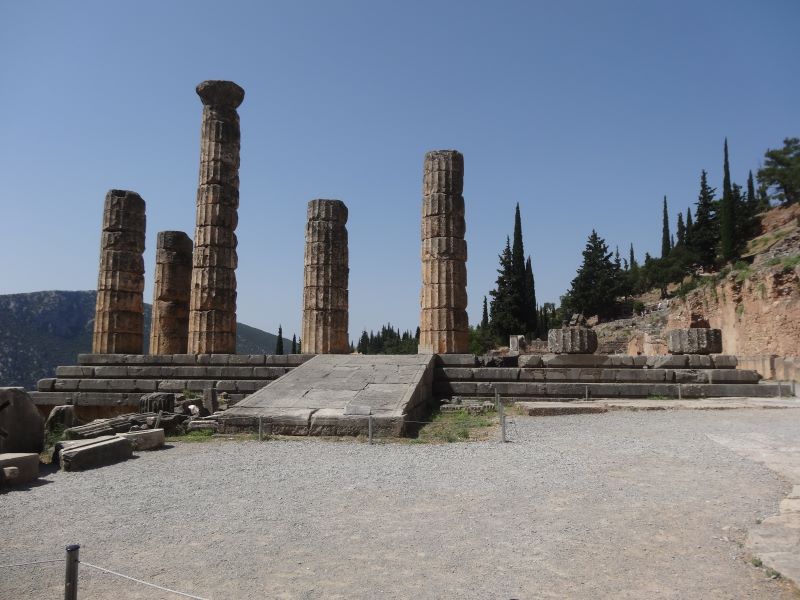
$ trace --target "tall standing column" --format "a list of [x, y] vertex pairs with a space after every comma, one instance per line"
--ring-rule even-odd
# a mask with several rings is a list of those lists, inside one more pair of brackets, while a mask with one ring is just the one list
[[463, 155], [453, 150], [442, 150], [426, 153], [424, 163], [422, 222], [421, 232], [422, 244], [422, 281], [419, 353], [467, 353], [469, 344], [466, 285], [467, 281], [466, 270], [467, 248], [465, 238], [465, 218], [463, 193]]
[[163, 231], [158, 233], [157, 242], [150, 342], [149, 346], [150, 354], [162, 355], [167, 354], [186, 354], [188, 345], [189, 302], [190, 298], [193, 242], [186, 233], [179, 231]]
[[143, 308], [144, 264], [142, 255], [145, 245], [145, 202], [136, 192], [121, 190], [110, 190], [105, 197], [97, 294], [92, 346], [92, 352], [98, 354], [141, 354], [143, 350]]
[[319, 199], [310, 201], [308, 205], [305, 244], [302, 343], [304, 353], [319, 353], [323, 354], [346, 353], [350, 351], [348, 337], [348, 236], [346, 226], [348, 211], [343, 201]]
[[200, 169], [191, 283], [188, 353], [232, 353], [236, 352], [236, 292], [237, 240], [234, 232], [238, 223], [240, 144], [240, 123], [236, 109], [244, 99], [244, 90], [235, 83], [227, 81], [205, 81], [196, 87], [203, 104]]

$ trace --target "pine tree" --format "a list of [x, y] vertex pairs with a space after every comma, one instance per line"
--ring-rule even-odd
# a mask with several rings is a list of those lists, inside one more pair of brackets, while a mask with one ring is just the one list
[[362, 330], [362, 333], [359, 339], [357, 346], [357, 351], [362, 354], [367, 354], [369, 351], [369, 335], [366, 330]]
[[284, 354], [284, 348], [282, 334], [282, 326], [279, 324], [275, 349], [275, 354], [280, 355]]
[[297, 354], [297, 345], [296, 334], [293, 334], [291, 345], [291, 354]]
[[483, 302], [482, 313], [482, 317], [480, 327], [483, 331], [487, 331], [489, 328], [489, 323], [488, 308], [487, 299], [484, 295]]
[[490, 324], [493, 331], [499, 339], [506, 339], [513, 334], [518, 334], [524, 330], [524, 322], [519, 318], [520, 310], [520, 298], [517, 294], [510, 239], [507, 238], [504, 250], [499, 257], [500, 261], [496, 283], [496, 289], [489, 291], [492, 297], [491, 306], [491, 319]]
[[663, 204], [662, 227], [661, 256], [663, 258], [668, 257], [671, 247], [671, 240], [668, 215], [667, 200], [666, 196], [664, 196]]
[[538, 326], [537, 302], [536, 299], [534, 274], [533, 274], [531, 257], [528, 256], [525, 265], [525, 301], [526, 331], [535, 337], [539, 335]]
[[800, 138], [785, 138], [783, 148], [766, 151], [763, 167], [758, 170], [757, 177], [764, 191], [766, 197], [769, 189], [775, 190], [771, 197], [786, 206], [796, 203], [800, 203]]
[[686, 230], [682, 213], [679, 212], [677, 220], [677, 245], [681, 246], [685, 246], [686, 234]]
[[619, 271], [611, 260], [611, 255], [604, 240], [593, 230], [589, 237], [583, 253], [583, 262], [571, 284], [571, 288], [562, 301], [562, 305], [571, 313], [582, 313], [586, 316], [598, 315], [602, 318], [613, 315], [616, 309], [616, 299], [620, 289], [620, 275]]
[[705, 267], [714, 266], [718, 238], [716, 222], [716, 215], [714, 211], [714, 195], [716, 190], [708, 185], [706, 171], [702, 169], [701, 174], [700, 188], [695, 215], [695, 220], [690, 229], [691, 250], [696, 254], [699, 263]]
[[727, 137], [724, 144], [724, 164], [723, 195], [720, 203], [719, 226], [719, 253], [722, 260], [727, 261], [733, 259], [736, 253], [737, 242], [736, 237], [736, 206], [731, 183], [729, 166]]

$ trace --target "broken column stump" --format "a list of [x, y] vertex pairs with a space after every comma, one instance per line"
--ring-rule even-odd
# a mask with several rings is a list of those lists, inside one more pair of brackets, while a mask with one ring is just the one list
[[348, 336], [348, 273], [348, 236], [346, 225], [349, 211], [341, 200], [317, 199], [308, 202], [305, 244], [302, 333], [303, 352], [317, 354], [338, 354], [350, 352]]
[[598, 344], [597, 335], [592, 329], [580, 326], [574, 327], [565, 327], [548, 330], [548, 351], [557, 354], [592, 354], [597, 350]]
[[61, 469], [67, 471], [78, 471], [107, 465], [126, 460], [133, 455], [133, 443], [126, 438], [114, 436], [102, 436], [93, 439], [66, 441], [61, 441], [56, 444], [53, 458], [54, 462], [57, 456]]
[[191, 284], [193, 243], [186, 233], [179, 231], [163, 231], [158, 233], [156, 253], [156, 265], [154, 283], [154, 292], [149, 350], [151, 355], [186, 354], [188, 345], [189, 307]]
[[233, 354], [236, 350], [236, 292], [237, 240], [234, 232], [238, 223], [240, 144], [240, 131], [239, 116], [236, 110], [244, 98], [244, 89], [231, 81], [205, 81], [196, 87], [203, 104], [201, 135], [201, 152], [191, 284], [189, 323], [188, 352], [194, 354]]
[[671, 354], [717, 354], [722, 352], [722, 337], [721, 330], [708, 328], [691, 328], [689, 329], [675, 329], [667, 331], [667, 340], [668, 352]]
[[465, 239], [465, 220], [463, 192], [463, 177], [464, 169], [463, 156], [455, 150], [442, 150], [426, 153], [424, 163], [421, 238], [422, 278], [419, 353], [464, 353], [468, 351], [469, 340], [467, 312], [466, 271], [467, 247]]
[[106, 195], [104, 207], [99, 271], [92, 348], [94, 354], [143, 354], [143, 308], [144, 266], [142, 254], [145, 247], [145, 201], [135, 192], [123, 190], [110, 190]]
[[0, 388], [0, 453], [40, 453], [44, 447], [44, 421], [32, 399], [23, 388]]

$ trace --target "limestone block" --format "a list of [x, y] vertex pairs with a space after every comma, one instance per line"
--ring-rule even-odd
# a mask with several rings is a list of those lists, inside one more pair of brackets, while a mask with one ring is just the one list
[[42, 451], [44, 446], [44, 421], [30, 396], [22, 388], [10, 387], [0, 387], [0, 430], [6, 435], [0, 435], [0, 452], [7, 453], [38, 453]]
[[464, 217], [465, 209], [465, 205], [463, 196], [459, 195], [436, 193], [427, 194], [423, 197], [422, 214], [422, 218], [440, 215], [446, 215], [452, 217]]
[[423, 285], [436, 284], [451, 284], [458, 283], [464, 286], [467, 284], [467, 273], [465, 261], [456, 260], [440, 259], [423, 259], [422, 269]]
[[461, 331], [467, 331], [468, 323], [468, 319], [466, 311], [462, 309], [458, 310], [447, 308], [424, 308], [421, 310], [420, 327], [421, 331], [444, 331], [448, 330]]
[[0, 484], [9, 485], [20, 485], [34, 480], [39, 477], [39, 468], [40, 462], [38, 453], [0, 453]]
[[670, 354], [698, 354], [702, 355], [713, 354], [717, 354], [722, 352], [722, 337], [721, 330], [717, 329], [703, 328], [693, 328], [691, 329], [675, 329], [667, 331], [667, 340], [668, 350]]
[[429, 152], [425, 156], [423, 172], [423, 194], [443, 193], [460, 195], [463, 191], [464, 160], [462, 154], [453, 150], [440, 150]]
[[561, 328], [548, 330], [548, 351], [558, 354], [593, 354], [597, 349], [597, 335], [593, 330], [583, 327], [565, 327]]
[[464, 284], [448, 284], [431, 284], [423, 285], [420, 299], [421, 305], [429, 309], [441, 309], [448, 308], [465, 310], [467, 306], [467, 293]]
[[421, 235], [422, 239], [438, 237], [449, 237], [464, 238], [466, 227], [465, 220], [463, 215], [449, 214], [441, 214], [428, 217], [423, 217], [421, 224]]
[[711, 356], [712, 363], [715, 369], [736, 368], [738, 364], [738, 360], [736, 356], [730, 355], [722, 355], [719, 354]]
[[133, 445], [131, 441], [114, 435], [107, 435], [89, 439], [57, 442], [54, 457], [54, 461], [57, 454], [61, 469], [68, 471], [78, 471], [107, 465], [126, 460], [132, 456], [133, 450]]
[[449, 330], [429, 330], [420, 332], [420, 338], [418, 350], [419, 354], [447, 354], [455, 351], [456, 354], [462, 354], [464, 350], [468, 348], [469, 344], [469, 335], [468, 331]]
[[651, 356], [647, 357], [646, 364], [647, 368], [664, 368], [679, 369], [688, 367], [689, 364], [687, 356], [679, 355], [659, 355], [657, 356]]
[[119, 437], [125, 438], [132, 443], [134, 451], [142, 451], [153, 450], [164, 446], [165, 442], [165, 433], [164, 429], [160, 428], [121, 433], [115, 434]]

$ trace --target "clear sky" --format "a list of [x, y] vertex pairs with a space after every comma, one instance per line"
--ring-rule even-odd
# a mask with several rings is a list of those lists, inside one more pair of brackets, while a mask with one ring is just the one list
[[3, 121], [0, 149], [0, 293], [96, 287], [102, 203], [108, 188], [134, 189], [147, 201], [146, 301], [151, 301], [155, 238], [159, 230], [180, 229], [193, 235], [201, 104], [193, 89], [204, 79], [231, 79], [247, 90], [240, 112], [242, 133], [238, 289], [238, 320], [274, 332], [281, 322], [286, 336], [300, 331], [305, 209], [312, 198], [339, 198], [350, 208], [350, 338], [388, 321], [408, 330], [417, 327], [420, 289], [419, 230], [423, 155], [428, 150], [454, 148], [464, 153], [470, 322], [479, 321], [482, 297], [495, 285], [497, 257], [512, 230], [514, 205], [520, 202], [526, 253], [532, 255], [539, 301], [557, 301], [574, 275], [586, 239], [592, 228], [624, 253], [632, 241], [639, 256], [660, 253], [662, 196], [667, 195], [672, 219], [696, 200], [700, 169], [708, 169], [712, 185], [721, 186], [723, 139], [729, 139], [733, 180], [743, 184], [768, 147], [780, 146], [784, 137], [800, 135], [800, 78], [798, 74], [800, 4], [797, 0], [480, 2], [298, 1], [275, 2], [165, 1], [0, 2], [0, 111]]

